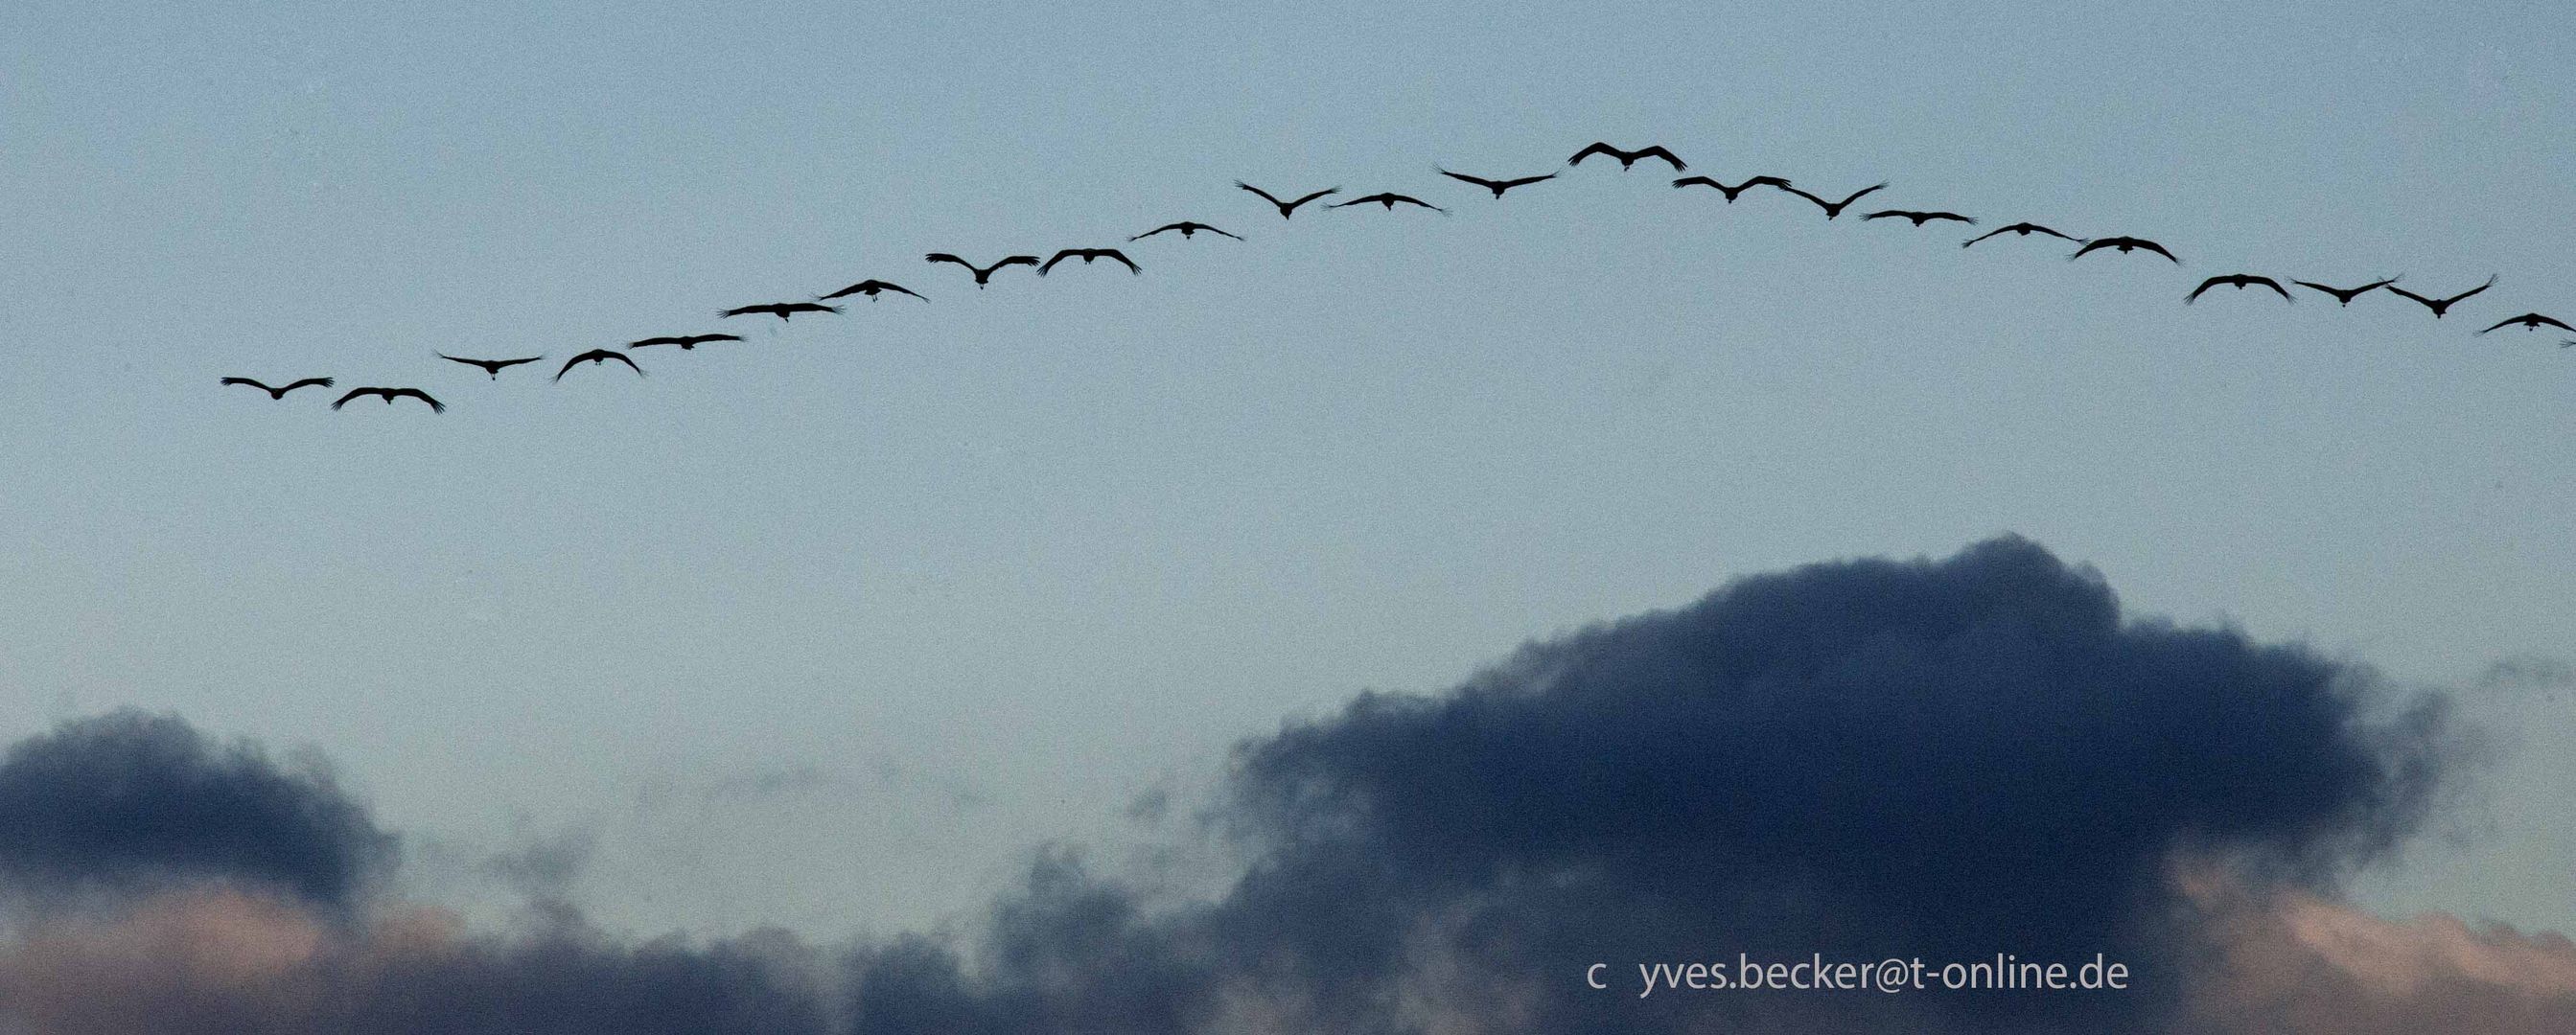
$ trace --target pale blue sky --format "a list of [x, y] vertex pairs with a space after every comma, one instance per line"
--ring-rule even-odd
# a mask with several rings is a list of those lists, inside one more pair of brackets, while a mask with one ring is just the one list
[[[2566, 654], [2576, 603], [2576, 355], [2545, 334], [2470, 332], [2527, 309], [2576, 317], [2574, 29], [2543, 6], [2468, 3], [2434, 17], [2319, 5], [2085, 5], [2034, 23], [2021, 5], [1415, 6], [610, 5], [489, 10], [36, 2], [0, 10], [0, 330], [15, 347], [0, 389], [0, 731], [15, 740], [63, 716], [130, 703], [331, 756], [389, 824], [457, 852], [578, 826], [600, 837], [582, 901], [634, 930], [905, 927], [973, 908], [1044, 837], [1118, 842], [1134, 794], [1206, 781], [1227, 743], [1370, 688], [1438, 689], [1531, 636], [1690, 599], [1733, 575], [1851, 554], [1936, 554], [2008, 530], [2100, 567], [2137, 611], [2237, 623], [2462, 690], [2525, 744], [2486, 786], [2485, 823], [2381, 885], [2382, 902], [2567, 928], [2576, 722], [2553, 691], [2471, 686], [2497, 660]], [[1821, 217], [1792, 197], [1671, 191], [1668, 172], [1591, 163], [1497, 203], [1431, 170], [1534, 175], [1591, 140], [1666, 144], [1722, 179], [1774, 172], [1831, 195], [1888, 179], [1885, 202], [2165, 241], [2187, 266], [2003, 239]], [[1081, 266], [974, 291], [961, 271], [919, 260], [1100, 244], [1187, 217], [1251, 238], [1136, 243], [1144, 277]], [[2344, 283], [2397, 273], [2428, 293], [2501, 282], [2439, 323], [2403, 299], [2180, 298], [2200, 277], [2243, 270]], [[727, 329], [750, 343], [641, 355], [649, 379], [610, 369], [483, 376], [430, 355], [568, 355], [652, 334]], [[781, 329], [712, 319], [722, 306], [806, 297], [872, 275], [924, 291]], [[446, 415], [216, 387], [225, 375], [422, 386], [452, 404]], [[1455, 213], [1308, 210], [1284, 224], [1234, 179], [1278, 189], [1406, 190]], [[430, 855], [417, 879], [459, 902], [494, 897]]]

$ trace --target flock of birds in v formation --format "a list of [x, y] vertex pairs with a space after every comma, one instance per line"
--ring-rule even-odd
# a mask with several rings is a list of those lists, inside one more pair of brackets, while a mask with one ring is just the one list
[[[1010, 255], [982, 267], [949, 252], [927, 253], [927, 262], [958, 265], [971, 274], [976, 288], [985, 288], [998, 271], [1025, 264], [1043, 276], [1066, 260], [1113, 260], [1136, 275], [1142, 268], [1118, 248], [1069, 248], [1042, 261], [1035, 255]], [[1729, 205], [1753, 188], [1766, 187], [1810, 201], [1831, 221], [1862, 198], [1889, 186], [1883, 182], [1833, 200], [1805, 191], [1781, 176], [1757, 175], [1731, 186], [1703, 174], [1674, 179], [1676, 189], [1702, 185], [1720, 192]], [[927, 301], [923, 295], [897, 284], [871, 277], [810, 301], [764, 303], [723, 310], [721, 318], [768, 315], [785, 322], [800, 313], [840, 313], [843, 309], [826, 303], [856, 295], [872, 300], [889, 291]], [[2002, 234], [2051, 236], [2077, 245], [2071, 260], [2099, 251], [2150, 252], [2179, 265], [2182, 260], [2156, 241], [2130, 236], [2078, 237], [2035, 223], [2018, 221], [1962, 242], [1963, 249]], [[2438, 320], [2453, 306], [2494, 286], [2494, 275], [2477, 287], [2446, 296], [2430, 298], [2398, 286], [2399, 276], [2391, 276], [2348, 288], [2294, 278], [2290, 284], [2329, 295], [2345, 306], [2361, 295], [2380, 289], [2424, 305]], [[1623, 171], [1648, 158], [1667, 162], [1676, 173], [1688, 171], [1684, 161], [1661, 145], [1626, 151], [1597, 141], [1572, 155], [1569, 167], [1597, 155], [1618, 159]], [[2238, 272], [2207, 278], [2185, 297], [2188, 304], [2215, 287], [2263, 287], [2294, 303], [2296, 298], [2278, 279]], [[399, 399], [413, 398], [442, 413], [446, 405], [419, 388], [370, 386], [351, 389], [331, 404], [334, 410], [359, 397], [381, 397], [389, 406]], [[1904, 219], [1918, 229], [1936, 221], [1976, 225], [1979, 220], [1953, 212], [1889, 209], [1865, 213], [1863, 220]], [[1486, 189], [1499, 201], [1507, 191], [1556, 178], [1556, 173], [1497, 180], [1437, 169], [1441, 175]], [[669, 344], [687, 351], [706, 343], [743, 341], [738, 334], [710, 333], [646, 338], [626, 343], [627, 351]], [[643, 371], [625, 351], [599, 347], [568, 358], [553, 377], [558, 382], [580, 364], [622, 363], [641, 376]], [[1301, 207], [1341, 192], [1336, 186], [1286, 200], [1240, 180], [1235, 186], [1272, 204], [1285, 220]], [[1382, 192], [1326, 205], [1338, 209], [1375, 204], [1390, 212], [1399, 204], [1445, 213], [1449, 210], [1405, 194]], [[334, 387], [332, 377], [305, 378], [274, 387], [248, 377], [223, 377], [220, 384], [256, 387], [277, 400], [303, 387]], [[483, 370], [493, 380], [510, 367], [541, 362], [544, 355], [493, 360], [436, 354], [441, 358]], [[1175, 231], [1186, 240], [1201, 231], [1242, 241], [1241, 237], [1205, 223], [1182, 220], [1132, 236], [1130, 242]], [[2539, 313], [2526, 313], [2486, 327], [2480, 334], [2518, 325], [2530, 330], [2546, 326], [2576, 335], [2576, 327]]]

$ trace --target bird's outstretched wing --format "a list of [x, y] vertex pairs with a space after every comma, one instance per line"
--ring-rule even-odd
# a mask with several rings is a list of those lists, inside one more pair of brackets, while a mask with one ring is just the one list
[[349, 401], [371, 394], [382, 394], [384, 390], [371, 388], [358, 388], [350, 391], [331, 404], [331, 409], [338, 410]]
[[2190, 304], [2212, 287], [2231, 282], [2231, 278], [2219, 276], [2206, 279], [2186, 297], [2186, 304]]
[[333, 379], [328, 377], [317, 377], [297, 380], [281, 388], [274, 390], [280, 395], [307, 386], [331, 387], [334, 383]]
[[936, 263], [943, 262], [957, 264], [965, 267], [970, 270], [977, 269], [971, 263], [961, 257], [947, 253], [928, 253], [925, 257], [926, 261]]
[[1780, 190], [1808, 200], [1829, 213], [1835, 211], [1839, 206], [1816, 195], [1801, 189], [1789, 186], [1781, 186]]
[[1857, 191], [1843, 199], [1835, 208], [1848, 207], [1860, 198], [1885, 188], [1890, 184], [1882, 182]]
[[743, 315], [763, 314], [774, 312], [774, 306], [765, 304], [755, 304], [722, 311], [719, 315], [721, 319]]
[[1677, 188], [1693, 185], [1705, 186], [1723, 191], [1724, 187], [1711, 177], [1704, 175], [1695, 175], [1674, 179], [1671, 184]]
[[415, 388], [403, 388], [379, 392], [389, 400], [406, 396], [416, 398], [429, 405], [435, 413], [443, 413], [445, 408], [443, 404], [423, 391]]
[[1597, 141], [1578, 151], [1568, 159], [1567, 165], [1578, 165], [1584, 158], [1597, 154], [1609, 155], [1615, 157], [1624, 157], [1621, 152], [1607, 143]]
[[225, 386], [238, 385], [250, 386], [275, 395], [281, 391], [256, 380], [244, 377], [228, 376], [220, 379], [220, 384]]
[[2285, 301], [2295, 304], [2295, 298], [2278, 282], [2271, 278], [2257, 276], [2249, 282], [2262, 285], [2276, 291]]
[[1242, 181], [1236, 181], [1235, 185], [1241, 189], [1253, 193], [1276, 206], [1287, 206], [1280, 199], [1266, 191]]
[[1640, 160], [1651, 157], [1658, 157], [1668, 162], [1675, 171], [1686, 171], [1687, 164], [1666, 148], [1660, 145], [1655, 145], [1633, 153], [1632, 160]]
[[2461, 293], [2443, 300], [2447, 304], [2454, 304], [2465, 299], [2481, 293], [2492, 287], [2498, 278], [2492, 274], [2488, 281], [2476, 288]]
[[1507, 185], [1500, 181], [1480, 177], [1457, 173], [1435, 166], [1435, 170], [1444, 176], [1460, 181], [1472, 184], [1492, 190], [1504, 189]]
[[1037, 266], [1042, 263], [1036, 256], [1028, 255], [1012, 255], [995, 262], [988, 272], [1016, 265], [1024, 265]]

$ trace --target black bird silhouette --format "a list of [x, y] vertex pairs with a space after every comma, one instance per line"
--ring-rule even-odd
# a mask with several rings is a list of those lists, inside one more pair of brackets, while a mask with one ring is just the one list
[[991, 275], [998, 270], [1015, 265], [1039, 265], [1039, 260], [1033, 255], [1013, 255], [997, 261], [990, 266], [979, 268], [964, 259], [950, 253], [929, 253], [925, 257], [928, 262], [947, 262], [963, 266], [972, 272], [976, 286], [980, 289], [986, 286]]
[[2478, 333], [2484, 334], [2503, 327], [2519, 324], [2530, 330], [2545, 325], [2576, 333], [2576, 327], [2572, 327], [2554, 318], [2535, 313], [2528, 313], [2500, 322]]
[[644, 373], [626, 354], [608, 349], [595, 349], [580, 354], [567, 361], [554, 378], [557, 382], [576, 365], [585, 362], [600, 364], [612, 360], [624, 363], [641, 377]]
[[2084, 255], [2100, 249], [2111, 248], [2123, 253], [2138, 249], [2154, 252], [2179, 265], [2179, 259], [2161, 245], [2151, 241], [2133, 237], [2115, 236], [2088, 240], [2070, 257], [2070, 261], [2080, 258]]
[[627, 348], [635, 349], [661, 345], [677, 345], [683, 350], [693, 350], [697, 345], [711, 342], [724, 341], [741, 342], [744, 338], [731, 334], [702, 334], [686, 336], [661, 336], [638, 340], [628, 343]]
[[543, 356], [498, 360], [485, 360], [462, 358], [439, 353], [440, 358], [484, 369], [493, 381], [497, 381], [498, 372], [507, 367], [539, 361]]
[[1659, 145], [1633, 151], [1625, 151], [1614, 147], [1605, 142], [1595, 142], [1578, 151], [1568, 159], [1568, 165], [1577, 165], [1585, 158], [1595, 154], [1607, 155], [1619, 159], [1624, 170], [1632, 167], [1635, 162], [1650, 157], [1665, 160], [1676, 171], [1686, 171], [1687, 165], [1669, 150]]
[[2320, 283], [2301, 280], [2292, 280], [2293, 284], [2313, 289], [2336, 297], [2340, 305], [2348, 306], [2351, 300], [2361, 294], [2396, 284], [2399, 277], [2390, 277], [2352, 288], [2339, 288]]
[[1976, 219], [1954, 213], [1942, 211], [1883, 210], [1863, 215], [1864, 221], [1886, 218], [1902, 218], [1910, 220], [1914, 226], [1919, 228], [1929, 221], [1938, 220], [1956, 221], [1972, 225], [1976, 223]]
[[1371, 203], [1381, 203], [1385, 211], [1390, 211], [1398, 203], [1410, 204], [1446, 214], [1447, 210], [1412, 197], [1393, 193], [1379, 193], [1328, 206], [1334, 208], [1349, 207]]
[[2294, 298], [2280, 283], [2269, 277], [2241, 273], [2232, 275], [2214, 276], [2204, 281], [2187, 296], [2186, 303], [2191, 304], [2203, 293], [2216, 286], [2232, 285], [2240, 291], [2251, 285], [2260, 285], [2272, 289], [2286, 301], [2295, 302]]
[[720, 312], [720, 317], [729, 317], [760, 314], [775, 315], [784, 322], [790, 320], [793, 314], [803, 312], [817, 312], [840, 313], [840, 308], [809, 302], [775, 303], [745, 306]]
[[1700, 185], [1713, 188], [1721, 192], [1729, 204], [1733, 203], [1741, 193], [1755, 186], [1769, 186], [1786, 189], [1792, 186], [1791, 180], [1767, 175], [1753, 176], [1742, 183], [1730, 187], [1704, 174], [1674, 179], [1673, 186], [1677, 188], [1693, 185]]
[[1314, 192], [1291, 201], [1283, 201], [1268, 192], [1238, 180], [1235, 185], [1241, 189], [1255, 194], [1277, 207], [1283, 219], [1292, 218], [1295, 209], [1321, 197], [1338, 193], [1340, 189], [1338, 186]]
[[1131, 237], [1130, 241], [1138, 240], [1168, 231], [1179, 231], [1185, 239], [1192, 237], [1195, 232], [1202, 230], [1238, 240], [1243, 238], [1210, 225], [1189, 221], [1185, 221], [1165, 225]]
[[2478, 287], [2447, 298], [2430, 298], [2410, 292], [2393, 284], [2387, 286], [2386, 290], [2404, 297], [2412, 299], [2428, 307], [2437, 319], [2441, 318], [2450, 306], [2491, 288], [2497, 279], [2492, 274], [2488, 281]]
[[225, 377], [220, 379], [220, 385], [245, 385], [259, 389], [270, 394], [273, 400], [280, 400], [287, 393], [306, 386], [331, 387], [334, 380], [329, 377], [300, 379], [281, 387], [272, 387], [253, 379], [241, 377]]
[[856, 294], [865, 296], [873, 300], [884, 291], [891, 291], [914, 297], [926, 301], [926, 298], [913, 291], [892, 283], [874, 279], [868, 279], [823, 296], [817, 301], [828, 301]]
[[1999, 228], [1962, 243], [1963, 248], [2004, 233], [2012, 233], [2024, 237], [2036, 232], [2079, 244], [2084, 243], [2084, 239], [2074, 237], [2041, 225], [2026, 222], [2022, 222]]
[[1497, 180], [1456, 173], [1435, 165], [1436, 172], [1456, 180], [1481, 186], [1489, 190], [1494, 198], [1499, 199], [1510, 189], [1556, 178], [1556, 173], [1505, 180]]
[[1064, 249], [1059, 251], [1038, 268], [1039, 275], [1045, 275], [1056, 264], [1069, 258], [1080, 258], [1086, 265], [1097, 259], [1104, 258], [1113, 259], [1129, 268], [1132, 274], [1140, 274], [1142, 269], [1117, 249], [1084, 249]]
[[397, 398], [408, 397], [417, 398], [431, 407], [434, 413], [444, 413], [444, 405], [423, 391], [413, 388], [361, 387], [352, 390], [333, 403], [331, 408], [338, 410], [349, 401], [364, 396], [373, 395], [382, 397], [389, 407]]
[[1821, 207], [1829, 220], [1837, 218], [1843, 210], [1864, 196], [1887, 187], [1887, 183], [1883, 182], [1853, 193], [1838, 202], [1831, 202], [1815, 195], [1794, 187], [1779, 187], [1784, 191], [1807, 199]]

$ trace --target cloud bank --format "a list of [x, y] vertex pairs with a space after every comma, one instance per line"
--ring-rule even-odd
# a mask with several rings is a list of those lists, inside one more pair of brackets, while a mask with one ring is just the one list
[[251, 743], [217, 744], [179, 718], [126, 711], [72, 722], [12, 746], [0, 763], [0, 881], [21, 902], [106, 893], [129, 893], [187, 883], [229, 882], [276, 890], [318, 905], [345, 907], [395, 860], [396, 837], [375, 827], [363, 807], [346, 796], [318, 763], [282, 769]]
[[[1179, 898], [1089, 870], [1076, 850], [1047, 849], [977, 932], [824, 948], [772, 931], [714, 943], [617, 944], [559, 907], [526, 932], [474, 936], [419, 910], [379, 900], [356, 925], [317, 920], [363, 882], [245, 852], [226, 838], [128, 835], [115, 850], [24, 838], [0, 858], [48, 859], [48, 882], [167, 872], [209, 878], [213, 886], [139, 892], [121, 909], [49, 921], [0, 955], [0, 1031], [212, 1030], [146, 1015], [157, 1001], [223, 1004], [251, 1030], [283, 1032], [962, 1032], [1670, 1033], [1714, 1030], [1979, 1032], [2394, 1031], [2411, 1017], [2492, 1017], [2496, 1031], [2576, 1031], [2576, 953], [2564, 939], [2429, 919], [2389, 924], [2335, 903], [2340, 879], [2392, 851], [2426, 817], [2455, 766], [2457, 736], [2435, 700], [2406, 700], [2365, 669], [2231, 630], [2127, 618], [2101, 577], [2012, 537], [1936, 560], [1835, 562], [1741, 580], [1694, 603], [1537, 643], [1442, 694], [1376, 694], [1239, 745], [1209, 818], [1244, 862], [1239, 879], [1213, 899]], [[1733, 963], [1740, 952], [1758, 960], [1850, 959], [2122, 961], [2134, 975], [2125, 992], [1635, 992], [1638, 963]], [[0, 769], [103, 774], [159, 758], [78, 725], [21, 745]], [[307, 784], [306, 810], [242, 811], [306, 846], [368, 844], [383, 836], [327, 784]], [[169, 830], [223, 829], [238, 819], [194, 817]], [[1592, 963], [1609, 963], [1607, 991], [1585, 982]], [[280, 824], [271, 813], [338, 820]]]

